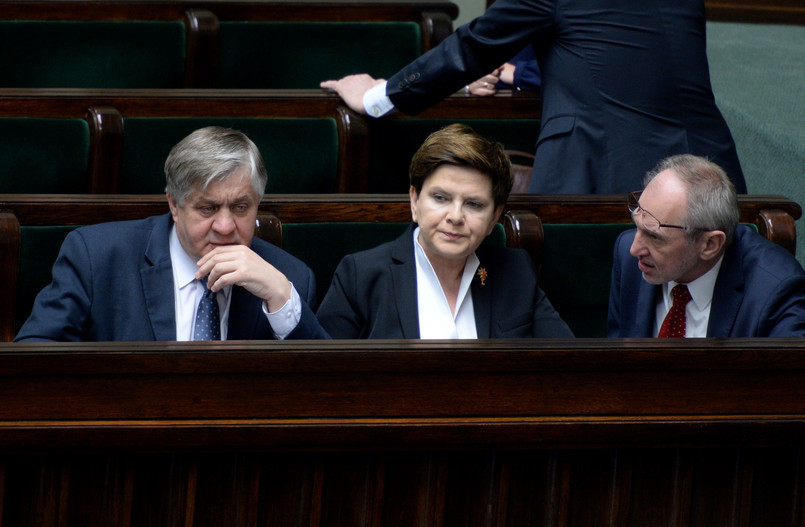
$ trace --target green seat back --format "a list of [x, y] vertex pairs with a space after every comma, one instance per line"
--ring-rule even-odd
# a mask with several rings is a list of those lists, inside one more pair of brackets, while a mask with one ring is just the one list
[[[316, 278], [319, 304], [329, 288], [335, 269], [343, 257], [349, 254], [369, 249], [393, 240], [400, 236], [410, 223], [332, 222], [330, 223], [315, 223], [283, 224], [283, 249], [305, 262], [312, 270]], [[484, 242], [504, 247], [506, 243], [505, 232], [502, 225], [498, 224]]]
[[377, 78], [387, 78], [421, 54], [420, 30], [418, 24], [411, 22], [220, 22], [220, 40], [218, 88], [318, 89], [320, 81], [340, 78], [348, 74], [366, 72]]
[[554, 306], [571, 329], [576, 337], [606, 337], [606, 325], [614, 243], [620, 233], [633, 227], [632, 223], [612, 224], [547, 224], [543, 224], [545, 239], [540, 278], [540, 285]]
[[502, 143], [505, 149], [534, 152], [539, 129], [539, 120], [535, 119], [414, 119], [385, 119], [371, 121], [372, 146], [370, 154], [369, 185], [368, 191], [376, 193], [407, 193], [409, 186], [408, 169], [413, 155], [422, 144], [428, 135], [454, 122], [460, 122], [469, 125], [477, 132], [488, 139]]
[[160, 193], [165, 191], [164, 163], [172, 147], [191, 132], [201, 127], [213, 125], [235, 128], [243, 132], [256, 144], [262, 155], [268, 172], [267, 193], [335, 193], [338, 171], [338, 140], [337, 127], [334, 119], [243, 118], [239, 119], [203, 118], [126, 118], [124, 122], [125, 131], [122, 158], [120, 193]]
[[19, 273], [18, 275], [15, 308], [15, 334], [30, 315], [35, 297], [52, 280], [52, 268], [66, 235], [78, 226], [22, 226], [20, 230], [21, 241]]
[[178, 88], [183, 86], [185, 65], [185, 28], [181, 21], [170, 22], [142, 21], [131, 22], [75, 21], [2, 21], [0, 28], [0, 87], [71, 87], [94, 88]]
[[80, 193], [87, 192], [89, 188], [89, 176], [88, 171], [90, 134], [87, 122], [83, 119], [0, 118], [0, 193]]

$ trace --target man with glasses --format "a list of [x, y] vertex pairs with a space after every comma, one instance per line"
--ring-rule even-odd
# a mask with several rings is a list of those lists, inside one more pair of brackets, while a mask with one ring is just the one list
[[685, 154], [664, 159], [645, 177], [644, 191], [629, 194], [628, 209], [637, 228], [621, 233], [615, 245], [608, 317], [608, 336], [613, 337], [784, 337], [805, 336], [805, 271], [790, 253], [762, 237], [747, 226], [738, 225], [739, 214], [735, 189], [722, 168], [704, 158]]

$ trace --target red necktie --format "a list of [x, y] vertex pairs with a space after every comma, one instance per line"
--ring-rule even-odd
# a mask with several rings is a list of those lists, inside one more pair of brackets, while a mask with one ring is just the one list
[[680, 284], [674, 287], [672, 291], [673, 304], [661, 326], [658, 336], [660, 338], [684, 338], [686, 331], [686, 317], [685, 313], [687, 303], [691, 300], [691, 296], [686, 285]]

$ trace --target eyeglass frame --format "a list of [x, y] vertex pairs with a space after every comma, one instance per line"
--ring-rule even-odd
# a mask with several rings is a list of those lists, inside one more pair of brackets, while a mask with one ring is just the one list
[[642, 191], [632, 191], [627, 196], [627, 210], [631, 213], [634, 222], [634, 216], [639, 210], [645, 215], [647, 215], [654, 219], [657, 223], [659, 228], [674, 228], [691, 232], [700, 231], [704, 232], [708, 230], [700, 228], [661, 223], [658, 218], [640, 206], [639, 201]]

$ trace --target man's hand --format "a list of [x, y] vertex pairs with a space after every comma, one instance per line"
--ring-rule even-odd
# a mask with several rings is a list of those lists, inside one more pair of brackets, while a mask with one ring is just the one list
[[339, 80], [328, 80], [320, 83], [320, 88], [331, 90], [341, 97], [341, 98], [348, 107], [359, 114], [366, 114], [363, 103], [363, 97], [366, 91], [385, 80], [381, 79], [375, 79], [367, 74], [356, 74], [344, 77]]
[[473, 82], [468, 86], [470, 94], [478, 96], [490, 96], [496, 94], [496, 84], [499, 83], [502, 66], [491, 73]]
[[291, 284], [285, 276], [273, 266], [267, 262], [245, 245], [218, 246], [200, 259], [197, 263], [199, 269], [196, 274], [197, 280], [207, 276], [209, 289], [216, 292], [229, 285], [237, 285], [244, 288], [256, 296], [266, 301], [270, 313], [276, 312], [289, 300], [291, 293]]

